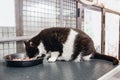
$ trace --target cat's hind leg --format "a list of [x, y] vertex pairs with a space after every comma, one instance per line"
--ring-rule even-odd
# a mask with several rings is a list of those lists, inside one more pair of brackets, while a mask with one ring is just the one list
[[55, 62], [57, 59], [60, 53], [56, 51], [57, 52], [52, 52], [50, 53], [51, 55], [49, 59], [48, 58], [48, 62]]
[[83, 60], [88, 61], [92, 60], [91, 59], [92, 54], [90, 54], [86, 56], [83, 56]]
[[76, 58], [74, 61], [75, 62], [79, 62], [83, 60], [82, 57], [81, 52]]
[[88, 56], [82, 56], [80, 53], [74, 61], [75, 62], [86, 61], [90, 61], [91, 59], [92, 54], [86, 55]]

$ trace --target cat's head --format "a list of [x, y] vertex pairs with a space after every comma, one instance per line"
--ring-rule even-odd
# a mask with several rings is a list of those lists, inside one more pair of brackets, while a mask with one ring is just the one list
[[32, 58], [39, 54], [39, 50], [37, 46], [31, 41], [24, 41], [25, 46], [26, 54], [29, 58]]

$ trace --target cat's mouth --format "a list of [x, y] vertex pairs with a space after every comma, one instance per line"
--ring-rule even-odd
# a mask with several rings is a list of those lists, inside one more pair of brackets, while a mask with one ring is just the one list
[[41, 56], [37, 54], [33, 56], [26, 56], [30, 58], [35, 58], [39, 57], [43, 58], [47, 55], [43, 54]]

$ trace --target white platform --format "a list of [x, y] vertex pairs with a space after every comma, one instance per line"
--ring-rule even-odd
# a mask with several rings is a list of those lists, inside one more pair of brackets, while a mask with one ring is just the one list
[[99, 78], [98, 80], [120, 80], [120, 65], [118, 66], [109, 72], [105, 74], [105, 75]]

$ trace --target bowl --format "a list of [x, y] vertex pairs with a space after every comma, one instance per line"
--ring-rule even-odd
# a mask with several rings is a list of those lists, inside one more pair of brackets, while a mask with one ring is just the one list
[[[25, 53], [20, 53], [16, 54], [11, 54], [7, 55], [4, 57], [6, 65], [12, 67], [27, 67], [34, 66], [40, 64], [44, 63], [43, 62], [43, 58], [41, 57], [34, 58], [29, 60], [25, 60], [23, 59], [27, 57], [26, 56]], [[15, 60], [16, 59], [18, 60]]]

